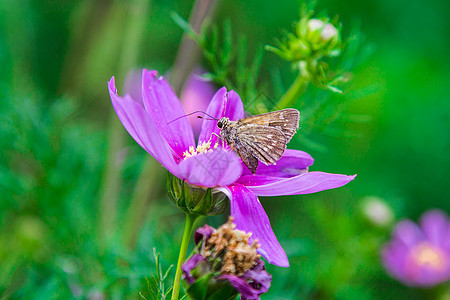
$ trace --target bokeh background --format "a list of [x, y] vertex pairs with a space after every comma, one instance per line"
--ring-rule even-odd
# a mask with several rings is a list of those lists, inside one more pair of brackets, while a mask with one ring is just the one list
[[[1, 0], [0, 8], [0, 299], [135, 299], [148, 294], [145, 277], [155, 273], [154, 247], [160, 253], [163, 269], [176, 262], [185, 217], [168, 199], [165, 189], [165, 173], [126, 133], [113, 114], [106, 83], [114, 74], [121, 92], [123, 80], [130, 69], [144, 67], [165, 73], [173, 64], [183, 33], [170, 16], [171, 10], [188, 19], [194, 1], [162, 1], [65, 0], [61, 1]], [[340, 99], [347, 104], [344, 112], [361, 117], [346, 122], [336, 121], [333, 130], [312, 132], [310, 137], [320, 145], [293, 140], [289, 147], [306, 150], [317, 160], [311, 169], [344, 174], [359, 174], [355, 181], [340, 189], [309, 195], [261, 199], [277, 236], [290, 258], [291, 268], [266, 267], [273, 276], [272, 288], [264, 299], [421, 299], [434, 297], [431, 291], [406, 287], [388, 276], [381, 265], [379, 249], [389, 238], [393, 224], [404, 217], [417, 220], [424, 211], [435, 207], [450, 213], [450, 108], [449, 101], [450, 61], [448, 57], [450, 38], [449, 2], [440, 0], [425, 1], [411, 0], [387, 1], [319, 0], [315, 11], [338, 17], [343, 26], [343, 35], [349, 37], [355, 29], [359, 31], [362, 58], [355, 68], [346, 93]], [[252, 1], [221, 1], [214, 22], [218, 24], [230, 19], [234, 35], [246, 35], [249, 57], [266, 44], [272, 44], [299, 19], [298, 1]], [[279, 72], [287, 88], [293, 77], [290, 66], [271, 53], [265, 53], [260, 80], [271, 83], [273, 71]], [[395, 220], [383, 227], [374, 225], [364, 213], [364, 205], [370, 198], [386, 202]], [[135, 188], [138, 179], [150, 195], [142, 198]], [[214, 217], [208, 223], [219, 226], [224, 217]], [[107, 154], [117, 146], [112, 166]], [[308, 87], [309, 98], [314, 97], [314, 87]], [[151, 171], [140, 176], [142, 169]], [[119, 183], [112, 186], [104, 182]]]

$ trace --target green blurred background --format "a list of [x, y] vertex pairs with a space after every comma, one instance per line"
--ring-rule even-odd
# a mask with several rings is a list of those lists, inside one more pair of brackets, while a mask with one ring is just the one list
[[[52, 1], [2, 0], [0, 6], [0, 299], [106, 299], [139, 298], [138, 292], [148, 293], [144, 277], [155, 273], [154, 247], [161, 253], [164, 269], [176, 262], [185, 217], [170, 203], [165, 192], [165, 173], [127, 134], [123, 134], [117, 165], [107, 167], [108, 151], [116, 145], [108, 142], [117, 131], [126, 132], [115, 120], [105, 83], [115, 74], [120, 91], [127, 71], [133, 67], [155, 69], [164, 74], [173, 64], [183, 32], [170, 17], [171, 10], [188, 19], [194, 1], [152, 1], [74, 0]], [[348, 91], [342, 99], [349, 99], [345, 112], [364, 116], [363, 121], [338, 123], [339, 130], [317, 133], [313, 138], [326, 146], [322, 151], [294, 140], [289, 147], [306, 150], [317, 160], [311, 170], [358, 175], [355, 181], [340, 189], [309, 195], [261, 199], [277, 236], [290, 258], [291, 268], [266, 267], [273, 277], [272, 287], [265, 299], [423, 299], [432, 295], [429, 291], [408, 288], [387, 276], [380, 263], [379, 248], [389, 237], [392, 224], [384, 227], [374, 226], [364, 215], [362, 207], [368, 197], [376, 197], [390, 206], [396, 219], [409, 218], [416, 220], [426, 209], [435, 208], [450, 212], [450, 121], [449, 89], [450, 75], [450, 25], [448, 1], [392, 1], [320, 0], [315, 11], [339, 16], [345, 36], [358, 27], [367, 56], [354, 70]], [[247, 35], [249, 56], [265, 44], [271, 44], [298, 19], [298, 1], [221, 1], [214, 22], [221, 24], [229, 18], [235, 33]], [[273, 70], [278, 67], [287, 87], [293, 74], [288, 65], [271, 53], [265, 53], [261, 79], [270, 82]], [[133, 190], [143, 166], [152, 171], [144, 176], [144, 186], [151, 186], [151, 196], [135, 204]], [[114, 190], [104, 192], [106, 174], [122, 184]], [[224, 218], [210, 219], [210, 224], [219, 225]], [[108, 202], [116, 193], [118, 201]]]

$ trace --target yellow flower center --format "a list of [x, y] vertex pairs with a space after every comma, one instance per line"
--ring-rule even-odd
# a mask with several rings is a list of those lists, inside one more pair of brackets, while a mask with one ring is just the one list
[[195, 148], [193, 147], [195, 146], [189, 146], [189, 150], [188, 150], [183, 153], [184, 159], [195, 156], [199, 154], [201, 154], [213, 151], [214, 148], [215, 150], [218, 146], [218, 145], [217, 141], [216, 143], [213, 147], [213, 149], [211, 149], [211, 141], [207, 141], [209, 142], [204, 142], [199, 145]]
[[412, 249], [411, 254], [415, 262], [420, 266], [428, 266], [436, 270], [441, 270], [446, 267], [447, 262], [446, 257], [442, 251], [426, 242], [417, 245]]

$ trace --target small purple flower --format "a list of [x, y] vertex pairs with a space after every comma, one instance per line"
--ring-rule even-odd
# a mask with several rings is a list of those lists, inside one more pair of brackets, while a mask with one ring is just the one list
[[446, 214], [438, 210], [432, 210], [425, 213], [422, 217], [420, 223], [420, 227], [411, 221], [405, 220], [398, 223], [394, 230], [392, 240], [382, 249], [382, 257], [383, 263], [387, 271], [396, 279], [409, 286], [413, 286], [430, 287], [450, 280], [450, 221]]
[[[238, 228], [246, 232], [253, 232], [252, 238], [257, 238], [261, 246], [258, 250], [270, 263], [287, 268], [289, 263], [286, 255], [272, 230], [268, 217], [259, 201], [257, 196], [295, 195], [313, 193], [342, 186], [353, 180], [355, 176], [317, 172], [308, 172], [308, 168], [313, 164], [313, 158], [305, 152], [296, 150], [287, 150], [277, 164], [267, 166], [261, 163], [256, 174], [252, 174], [234, 152], [217, 140], [217, 135], [220, 131], [216, 122], [204, 119], [196, 148], [193, 130], [177, 97], [167, 82], [154, 71], [148, 71], [144, 69], [142, 75], [142, 99], [133, 99], [128, 93], [123, 97], [118, 96], [113, 76], [108, 83], [109, 91], [113, 106], [119, 118], [126, 129], [139, 145], [161, 163], [170, 173], [192, 185], [208, 188], [214, 188], [214, 192], [222, 192], [229, 197], [231, 205], [231, 215], [235, 217], [235, 222]], [[215, 118], [227, 117], [231, 120], [237, 120], [244, 117], [243, 104], [238, 94], [223, 87], [217, 91], [211, 100], [206, 112]]]

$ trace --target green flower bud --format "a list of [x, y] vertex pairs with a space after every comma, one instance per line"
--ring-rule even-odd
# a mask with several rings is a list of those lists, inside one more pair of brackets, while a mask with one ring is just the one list
[[296, 61], [304, 60], [306, 59], [310, 56], [311, 52], [310, 48], [305, 42], [300, 39], [294, 38], [296, 39], [291, 39], [289, 42], [289, 50], [291, 59], [289, 60]]
[[334, 25], [325, 21], [318, 19], [310, 19], [307, 17], [303, 17], [296, 25], [294, 33], [289, 33], [284, 40], [278, 42], [278, 48], [266, 45], [265, 49], [278, 55], [282, 58], [295, 64], [301, 61], [316, 61], [325, 56], [335, 56], [339, 54], [338, 42], [340, 41], [339, 32]]
[[225, 195], [210, 188], [191, 185], [173, 175], [168, 172], [167, 187], [170, 198], [175, 205], [186, 213], [198, 215], [211, 216], [223, 213], [227, 206], [227, 199]]
[[307, 24], [307, 33], [308, 37], [311, 37], [311, 35], [317, 32], [321, 33], [320, 32], [324, 26], [325, 24], [324, 22], [318, 19], [310, 19]]
[[325, 55], [330, 51], [331, 51], [338, 41], [339, 39], [339, 33], [337, 29], [330, 23], [326, 23], [321, 20], [317, 19], [310, 19], [307, 25], [307, 29], [306, 38], [312, 50], [320, 52]]
[[376, 227], [383, 228], [389, 227], [394, 221], [394, 215], [391, 207], [381, 198], [374, 196], [367, 196], [361, 200], [360, 208], [363, 216], [369, 223]]
[[338, 30], [331, 24], [329, 23], [325, 25], [322, 30], [321, 33], [320, 37], [322, 41], [332, 41], [336, 42], [338, 37]]
[[183, 191], [184, 193], [183, 186], [183, 180], [180, 179], [170, 173], [168, 173], [167, 184], [167, 189], [171, 200], [173, 200], [176, 206], [177, 205], [178, 207], [178, 202], [180, 201], [184, 202], [184, 196]]

